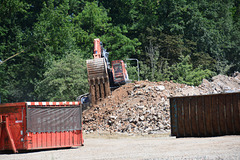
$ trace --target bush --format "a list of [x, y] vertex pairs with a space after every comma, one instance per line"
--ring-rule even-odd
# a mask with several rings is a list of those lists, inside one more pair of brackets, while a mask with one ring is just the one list
[[211, 71], [207, 69], [203, 70], [200, 65], [198, 67], [194, 69], [192, 63], [190, 63], [190, 57], [188, 56], [185, 57], [181, 56], [180, 58], [181, 62], [176, 64], [176, 65], [171, 66], [170, 71], [171, 69], [172, 76], [171, 74], [171, 79], [176, 82], [180, 83], [184, 83], [190, 85], [197, 85], [201, 84], [203, 79], [206, 78], [210, 78], [214, 73]]
[[82, 59], [79, 53], [77, 54], [71, 53], [66, 55], [66, 57], [52, 63], [52, 65], [44, 74], [44, 79], [40, 82], [36, 88], [36, 92], [38, 93], [39, 101], [75, 101], [78, 96], [84, 93], [88, 92], [88, 84], [87, 75], [86, 60]]

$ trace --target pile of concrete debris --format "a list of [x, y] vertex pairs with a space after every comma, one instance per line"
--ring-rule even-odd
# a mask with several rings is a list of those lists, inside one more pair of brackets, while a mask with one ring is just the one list
[[240, 74], [237, 73], [232, 77], [221, 75], [213, 77], [211, 81], [204, 79], [202, 84], [198, 86], [190, 86], [183, 84], [174, 83], [171, 81], [157, 82], [141, 81], [124, 85], [112, 92], [112, 95], [104, 99], [98, 104], [83, 112], [83, 128], [86, 133], [91, 133], [96, 131], [101, 132], [109, 132], [126, 133], [130, 135], [135, 134], [157, 134], [169, 132], [170, 128], [170, 106], [168, 97], [175, 96], [186, 96], [195, 95], [212, 94], [226, 92], [240, 92]]

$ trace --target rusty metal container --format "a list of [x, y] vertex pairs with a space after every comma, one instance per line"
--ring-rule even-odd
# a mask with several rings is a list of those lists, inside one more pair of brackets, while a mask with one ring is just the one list
[[83, 145], [82, 126], [82, 108], [79, 102], [22, 102], [18, 103], [12, 103], [0, 104], [0, 150], [13, 150], [14, 153], [16, 153], [20, 150], [34, 150], [38, 149], [61, 148], [79, 146]]
[[240, 135], [240, 92], [235, 93], [228, 93], [208, 95], [195, 96], [177, 97], [171, 97], [170, 99], [171, 133], [172, 136], [183, 137], [199, 137], [210, 136], [233, 135]]

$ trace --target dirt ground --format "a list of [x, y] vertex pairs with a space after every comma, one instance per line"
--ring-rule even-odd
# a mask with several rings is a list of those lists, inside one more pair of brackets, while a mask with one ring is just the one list
[[110, 160], [114, 160], [118, 159], [123, 160], [149, 160], [170, 159], [168, 160], [182, 159], [186, 160], [191, 159], [203, 160], [214, 159], [220, 160], [223, 159], [236, 160], [240, 160], [240, 136], [228, 136], [205, 138], [182, 138], [170, 137], [169, 134], [166, 134], [158, 136], [135, 136], [113, 135], [111, 136], [107, 135], [92, 134], [88, 135], [85, 135], [85, 146], [76, 148], [65, 149], [49, 150], [36, 151], [32, 152], [15, 154], [0, 153], [0, 160], [77, 160], [81, 159], [90, 160], [100, 160], [105, 159]]

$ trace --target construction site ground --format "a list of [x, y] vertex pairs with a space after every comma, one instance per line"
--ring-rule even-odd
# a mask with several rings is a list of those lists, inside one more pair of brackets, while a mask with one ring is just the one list
[[178, 138], [170, 136], [171, 132], [169, 97], [176, 96], [201, 95], [222, 93], [225, 92], [240, 92], [240, 74], [236, 73], [230, 77], [222, 75], [215, 76], [210, 80], [204, 79], [202, 83], [198, 86], [192, 86], [176, 83], [169, 81], [156, 82], [142, 81], [127, 84], [117, 89], [109, 96], [90, 108], [85, 109], [83, 113], [83, 129], [85, 142], [85, 146], [71, 149], [45, 150], [16, 154], [12, 154], [0, 153], [0, 160], [35, 160], [73, 160], [84, 159], [88, 160], [115, 159], [153, 160], [164, 159], [197, 159], [201, 160], [208, 159], [215, 159], [219, 160], [226, 159], [240, 160], [240, 135], [213, 137]]
[[95, 134], [84, 135], [85, 139], [85, 146], [81, 147], [66, 149], [49, 150], [33, 151], [25, 153], [14, 154], [0, 153], [0, 160], [77, 160], [81, 159], [88, 160], [119, 160], [157, 160], [166, 159], [173, 160], [177, 159], [184, 160], [192, 159], [203, 160], [213, 159], [220, 160], [224, 159], [229, 160], [240, 160], [240, 136], [223, 136], [219, 137], [199, 138], [182, 138], [170, 137], [168, 133], [156, 136], [156, 135], [139, 136], [115, 135], [93, 133]]

